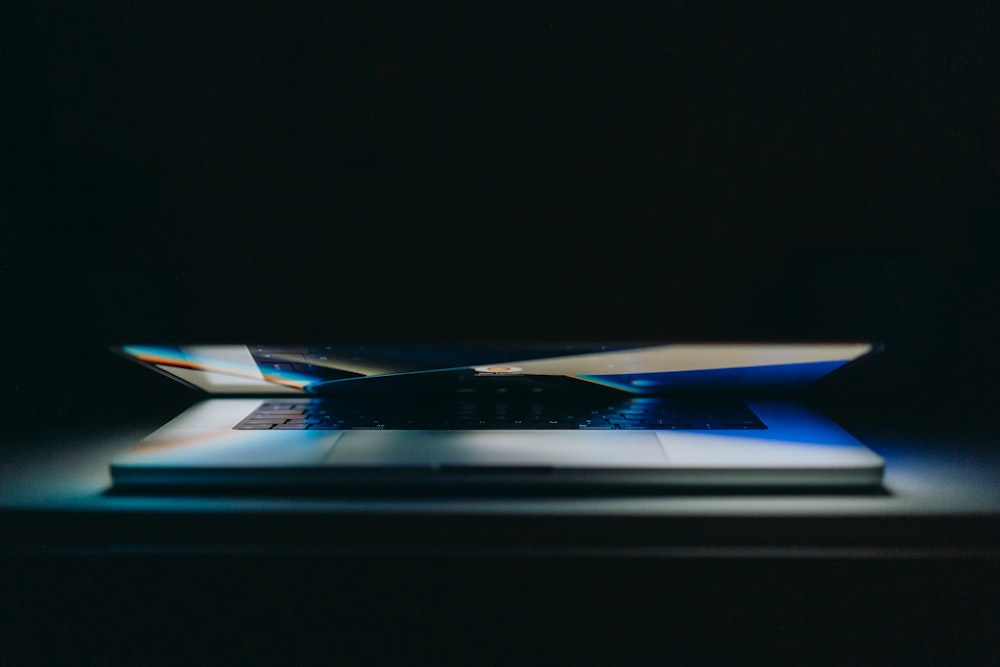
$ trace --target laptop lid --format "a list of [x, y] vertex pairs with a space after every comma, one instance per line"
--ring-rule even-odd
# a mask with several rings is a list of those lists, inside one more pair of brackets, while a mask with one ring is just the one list
[[215, 345], [121, 345], [114, 351], [190, 386], [216, 396], [325, 395], [500, 391], [582, 391], [599, 387], [635, 395], [653, 395], [679, 393], [787, 393], [800, 390], [849, 363], [877, 351], [877, 345], [867, 342], [831, 343], [547, 343], [527, 345], [483, 344], [430, 345], [273, 345], [251, 344]]

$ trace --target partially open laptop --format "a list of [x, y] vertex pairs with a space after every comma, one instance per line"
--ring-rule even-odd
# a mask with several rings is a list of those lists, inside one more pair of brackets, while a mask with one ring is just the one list
[[838, 426], [793, 398], [796, 393], [828, 374], [876, 350], [873, 344], [698, 344], [590, 343], [522, 345], [261, 345], [119, 346], [116, 351], [209, 395], [110, 463], [115, 486], [197, 486], [522, 485], [717, 487], [723, 486], [850, 487], [879, 485], [885, 462]]

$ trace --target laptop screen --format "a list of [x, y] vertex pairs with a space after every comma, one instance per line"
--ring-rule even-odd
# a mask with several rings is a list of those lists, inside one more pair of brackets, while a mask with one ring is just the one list
[[696, 392], [725, 392], [792, 391], [801, 389], [844, 365], [874, 351], [872, 343], [694, 343], [672, 344], [628, 343], [528, 344], [524, 345], [123, 345], [115, 351], [204, 391], [224, 395], [326, 395], [382, 393], [576, 390], [599, 387], [637, 395]]

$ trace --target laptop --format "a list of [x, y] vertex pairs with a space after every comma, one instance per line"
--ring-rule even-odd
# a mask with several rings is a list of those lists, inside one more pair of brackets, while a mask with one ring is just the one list
[[885, 462], [836, 424], [795, 398], [800, 392], [831, 373], [876, 351], [873, 343], [801, 344], [661, 344], [620, 342], [518, 345], [121, 345], [114, 351], [201, 392], [205, 398], [113, 460], [109, 466], [115, 487], [443, 487], [538, 486], [629, 487], [859, 487], [880, 485]]

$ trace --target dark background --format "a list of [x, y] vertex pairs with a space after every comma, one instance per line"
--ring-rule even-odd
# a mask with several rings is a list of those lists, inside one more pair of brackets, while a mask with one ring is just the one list
[[77, 379], [100, 392], [144, 393], [161, 386], [106, 355], [113, 342], [623, 339], [873, 339], [889, 342], [889, 352], [859, 385], [879, 393], [981, 394], [1000, 365], [995, 352], [1000, 159], [999, 11], [988, 3], [878, 3], [864, 7], [761, 3], [655, 3], [620, 9], [546, 3], [322, 3], [312, 6], [242, 2], [189, 10], [154, 1], [91, 6], [35, 1], [5, 6], [4, 90], [0, 252], [10, 369], [4, 388], [13, 396], [65, 394], [62, 403], [81, 400]]
[[[106, 347], [119, 342], [574, 340], [870, 339], [888, 343], [883, 356], [826, 386], [831, 399], [854, 401], [882, 421], [946, 413], [945, 424], [985, 423], [996, 413], [1000, 216], [1000, 11], [994, 3], [656, 3], [600, 9], [585, 3], [219, 3], [206, 7], [141, 1], [122, 3], [0, 2], [0, 314], [7, 444], [47, 427], [108, 420], [108, 405], [130, 420], [165, 421], [194, 396], [184, 388], [113, 357]], [[510, 634], [525, 634], [555, 660], [566, 655], [556, 636], [572, 636], [582, 657], [614, 658], [621, 642], [649, 661], [682, 636], [710, 662], [729, 646], [767, 660], [758, 640], [764, 629], [794, 649], [819, 629], [836, 656], [887, 642], [875, 658], [979, 655], [975, 640], [995, 633], [995, 562], [969, 563], [712, 561], [664, 569], [662, 560], [630, 561], [353, 559], [326, 580], [310, 576], [328, 563], [293, 557], [279, 559], [69, 556], [45, 556], [12, 558], [5, 585], [28, 609], [7, 610], [30, 639], [9, 638], [24, 655], [58, 651], [57, 630], [99, 655], [149, 657], [147, 639], [160, 649], [216, 647], [251, 654], [257, 638], [323, 638], [336, 625], [349, 642], [390, 652], [397, 644], [377, 628], [410, 628], [399, 645], [421, 644], [439, 658], [457, 644], [476, 659]], [[122, 644], [118, 626], [138, 637]]]

